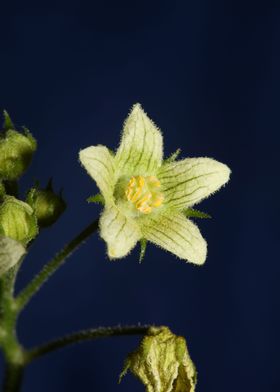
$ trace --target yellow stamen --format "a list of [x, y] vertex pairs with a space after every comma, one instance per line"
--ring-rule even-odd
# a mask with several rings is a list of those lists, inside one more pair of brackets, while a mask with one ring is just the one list
[[161, 185], [159, 180], [154, 176], [151, 176], [147, 177], [147, 179], [149, 182], [150, 183], [154, 186], [156, 187], [160, 187], [160, 185]]
[[134, 204], [138, 199], [142, 192], [142, 188], [141, 187], [137, 187], [139, 188], [136, 188], [136, 190], [134, 194], [130, 199]]
[[154, 207], [160, 207], [158, 206], [162, 205], [163, 200], [163, 196], [161, 195], [159, 196], [153, 201], [151, 205]]
[[143, 177], [143, 176], [134, 176], [129, 180], [125, 194], [127, 199], [134, 204], [137, 210], [145, 214], [149, 214], [153, 210], [151, 209], [159, 207], [162, 205], [164, 198], [158, 189], [161, 185], [159, 180], [154, 176]]

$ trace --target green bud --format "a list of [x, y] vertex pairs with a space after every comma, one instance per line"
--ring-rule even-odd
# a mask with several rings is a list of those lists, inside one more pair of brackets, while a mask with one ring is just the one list
[[26, 128], [23, 133], [16, 131], [7, 113], [5, 113], [4, 131], [1, 132], [0, 137], [0, 177], [4, 180], [17, 180], [26, 170], [31, 162], [33, 154], [36, 149], [37, 145], [35, 140], [29, 131]]
[[61, 195], [55, 194], [52, 189], [51, 180], [45, 189], [32, 188], [29, 192], [27, 196], [27, 203], [32, 207], [37, 218], [38, 223], [40, 227], [46, 227], [50, 226], [55, 223], [66, 208], [66, 204]]
[[174, 335], [167, 327], [162, 327], [158, 328], [152, 327], [142, 341], [138, 349], [129, 355], [125, 363], [124, 369], [120, 376], [120, 381], [129, 369], [145, 386], [147, 392], [194, 392], [196, 384], [196, 371], [193, 363], [189, 355], [185, 339], [182, 337]]
[[32, 208], [28, 204], [24, 202], [19, 200], [12, 196], [4, 196], [4, 200], [0, 207], [0, 234], [4, 236], [8, 237], [20, 242], [25, 245], [35, 237], [38, 233], [37, 221]]

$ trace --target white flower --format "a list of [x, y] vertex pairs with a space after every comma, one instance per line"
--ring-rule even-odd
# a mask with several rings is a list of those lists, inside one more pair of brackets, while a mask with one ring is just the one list
[[115, 155], [104, 146], [92, 146], [80, 151], [80, 161], [90, 175], [96, 182], [104, 198], [105, 207], [100, 219], [100, 235], [106, 241], [110, 258], [120, 258], [127, 255], [140, 239], [145, 239], [175, 254], [180, 258], [196, 264], [203, 264], [206, 258], [207, 245], [198, 228], [191, 220], [187, 219], [184, 211], [196, 204], [216, 191], [229, 180], [230, 170], [227, 166], [215, 160], [208, 158], [187, 158], [179, 161], [169, 160], [163, 161], [163, 142], [161, 132], [148, 117], [139, 104], [135, 104], [125, 123], [121, 143]]

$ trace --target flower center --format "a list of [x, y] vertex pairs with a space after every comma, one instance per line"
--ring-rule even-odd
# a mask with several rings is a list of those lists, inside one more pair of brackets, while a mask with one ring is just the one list
[[161, 206], [164, 199], [163, 195], [159, 190], [161, 184], [159, 180], [154, 176], [149, 176], [145, 177], [141, 176], [133, 176], [128, 183], [125, 193], [128, 201], [132, 202], [135, 205], [136, 209], [145, 214], [151, 213], [152, 209]]

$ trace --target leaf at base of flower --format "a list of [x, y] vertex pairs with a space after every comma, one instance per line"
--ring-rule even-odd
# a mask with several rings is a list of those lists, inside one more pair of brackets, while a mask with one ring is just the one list
[[147, 245], [147, 240], [143, 238], [140, 241], [140, 252], [139, 263], [142, 263], [144, 259], [146, 251]]
[[179, 148], [167, 158], [163, 161], [163, 164], [168, 164], [174, 162], [177, 158], [181, 152], [181, 149]]
[[212, 217], [208, 214], [198, 210], [190, 208], [188, 208], [182, 211], [184, 215], [188, 218], [194, 218], [207, 219], [211, 219]]
[[100, 193], [89, 197], [88, 199], [87, 197], [87, 202], [89, 203], [93, 203], [98, 204], [105, 205], [105, 200], [103, 196]]

